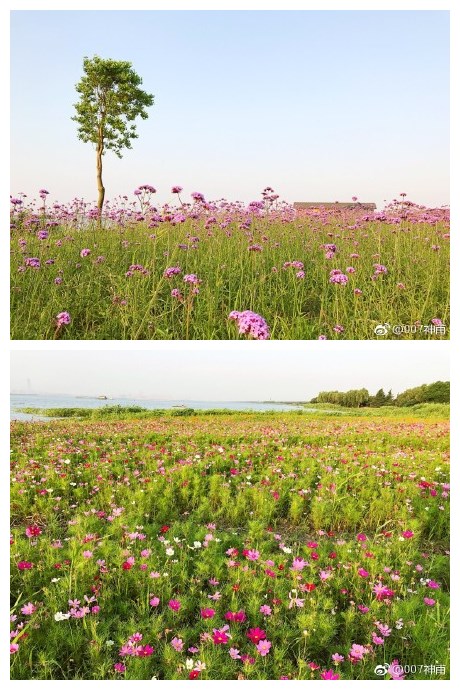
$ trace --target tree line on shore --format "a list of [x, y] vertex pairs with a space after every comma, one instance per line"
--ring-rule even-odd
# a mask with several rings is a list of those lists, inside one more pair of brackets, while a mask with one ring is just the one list
[[450, 382], [439, 381], [429, 384], [424, 384], [420, 386], [406, 390], [394, 396], [390, 389], [386, 394], [382, 387], [372, 396], [366, 388], [346, 391], [323, 391], [310, 401], [312, 403], [326, 403], [338, 405], [346, 407], [377, 407], [388, 406], [409, 407], [417, 404], [426, 403], [449, 403], [450, 397]]

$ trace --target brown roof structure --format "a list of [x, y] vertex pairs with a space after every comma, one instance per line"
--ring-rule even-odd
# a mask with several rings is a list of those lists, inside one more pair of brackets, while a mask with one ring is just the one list
[[376, 209], [376, 204], [371, 202], [364, 203], [358, 202], [294, 202], [294, 208], [298, 210], [307, 209], [323, 209], [332, 210], [357, 209], [369, 211], [372, 211]]

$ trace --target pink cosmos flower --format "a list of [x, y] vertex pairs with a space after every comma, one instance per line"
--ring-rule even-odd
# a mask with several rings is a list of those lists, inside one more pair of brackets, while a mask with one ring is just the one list
[[320, 675], [321, 679], [324, 680], [336, 680], [340, 679], [340, 675], [336, 673], [332, 670], [324, 670]]
[[344, 661], [344, 656], [343, 656], [338, 653], [334, 653], [331, 657], [333, 661], [336, 665]]
[[405, 676], [401, 667], [399, 663], [398, 659], [394, 659], [391, 663], [387, 671], [387, 672], [391, 677], [392, 680], [404, 680]]
[[179, 600], [171, 599], [168, 603], [169, 608], [174, 611], [179, 611], [181, 607], [181, 604]]
[[424, 599], [424, 603], [428, 606], [433, 606], [436, 604], [436, 600], [426, 597]]
[[161, 600], [157, 597], [154, 597], [150, 599], [150, 606], [155, 607], [156, 607], [159, 605], [160, 601]]
[[240, 651], [236, 648], [230, 648], [229, 651], [229, 655], [230, 655], [232, 659], [237, 660], [237, 659], [241, 659]]
[[381, 582], [379, 582], [373, 587], [373, 591], [376, 595], [377, 600], [380, 601], [386, 598], [390, 598], [394, 596], [394, 592]]
[[39, 536], [42, 532], [41, 528], [36, 525], [31, 525], [27, 527], [26, 528], [25, 532], [27, 537], [30, 539], [34, 537]]
[[248, 550], [248, 551], [246, 555], [247, 559], [252, 561], [256, 561], [259, 559], [260, 555], [260, 553], [256, 550], [252, 549]]
[[33, 603], [29, 602], [29, 603], [25, 605], [21, 608], [21, 612], [25, 615], [31, 615], [37, 610], [35, 605]]
[[354, 664], [358, 661], [363, 659], [365, 655], [369, 653], [369, 649], [361, 645], [357, 644], [353, 644], [349, 652], [349, 658]]
[[119, 662], [114, 664], [114, 670], [118, 673], [124, 673], [126, 670], [126, 666], [122, 663]]
[[19, 648], [19, 644], [15, 643], [11, 643], [10, 646], [10, 654], [14, 654], [18, 652]]
[[414, 534], [411, 530], [407, 530], [403, 532], [402, 531], [402, 536], [406, 539], [412, 538], [414, 535]]
[[182, 639], [180, 638], [174, 637], [171, 641], [171, 645], [175, 651], [179, 652], [183, 651], [183, 648], [184, 644]]
[[369, 572], [362, 568], [360, 568], [358, 569], [358, 573], [361, 577], [365, 578], [369, 577]]
[[305, 560], [299, 557], [297, 557], [293, 559], [293, 561], [291, 569], [294, 571], [301, 571], [309, 564]]
[[93, 556], [93, 552], [89, 550], [85, 550], [83, 553], [83, 557], [88, 559], [92, 557]]
[[266, 639], [259, 641], [256, 646], [257, 649], [260, 655], [264, 657], [268, 654], [272, 645], [270, 641]]
[[272, 614], [272, 610], [270, 606], [266, 605], [262, 605], [259, 610], [264, 616], [269, 616]]

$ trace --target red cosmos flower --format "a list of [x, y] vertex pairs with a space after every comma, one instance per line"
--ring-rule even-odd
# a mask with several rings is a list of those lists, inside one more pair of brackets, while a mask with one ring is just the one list
[[315, 670], [319, 669], [320, 667], [317, 663], [313, 662], [310, 662], [308, 665], [310, 669], [314, 671]]
[[311, 554], [311, 558], [314, 560], [318, 560], [319, 558], [319, 554], [317, 552], [313, 551]]
[[307, 547], [313, 549], [317, 548], [318, 544], [317, 542], [311, 541], [307, 543]]
[[234, 591], [238, 591], [240, 589], [240, 585], [239, 584], [235, 584], [232, 586], [232, 590]]
[[254, 644], [256, 644], [261, 640], [267, 639], [266, 638], [266, 632], [263, 630], [257, 627], [258, 628], [253, 628], [248, 631], [247, 636]]
[[330, 552], [328, 557], [331, 559], [335, 559], [337, 557], [337, 553], [335, 552]]
[[360, 542], [364, 542], [367, 541], [367, 537], [365, 534], [361, 533], [360, 533], [356, 535], [356, 539]]
[[200, 671], [196, 670], [192, 670], [189, 674], [189, 679], [192, 680], [196, 679], [199, 677]]
[[433, 486], [433, 483], [432, 483], [425, 481], [420, 481], [418, 485], [421, 488], [429, 488]]
[[17, 566], [19, 570], [25, 570], [33, 568], [33, 563], [26, 561], [22, 561], [18, 562]]
[[133, 564], [127, 561], [125, 561], [124, 563], [123, 561], [122, 568], [124, 570], [130, 570], [133, 566]]
[[316, 585], [313, 583], [306, 583], [303, 588], [304, 590], [310, 592], [316, 589]]
[[137, 652], [137, 656], [142, 657], [147, 657], [153, 654], [154, 650], [154, 648], [147, 644], [143, 646], [142, 645], [138, 647]]
[[163, 533], [165, 533], [169, 531], [170, 527], [171, 526], [164, 525], [160, 528], [160, 532]]

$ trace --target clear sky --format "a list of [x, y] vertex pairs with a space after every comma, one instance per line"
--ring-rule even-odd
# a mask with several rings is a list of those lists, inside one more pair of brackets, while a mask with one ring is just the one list
[[143, 80], [143, 88], [156, 96], [149, 119], [138, 124], [139, 137], [121, 161], [110, 151], [104, 158], [104, 179], [108, 198], [131, 193], [139, 184], [148, 183], [158, 188], [158, 202], [171, 201], [170, 186], [183, 185], [185, 197], [195, 190], [209, 198], [256, 200], [265, 186], [272, 186], [287, 201], [305, 200], [316, 201], [350, 200], [354, 194], [362, 201], [375, 201], [379, 207], [404, 192], [415, 202], [431, 205], [449, 204], [449, 15], [448, 11], [156, 11], [63, 11], [14, 11], [11, 16], [11, 194], [22, 192], [35, 197], [39, 188], [46, 187], [54, 200], [67, 201], [77, 196], [95, 200], [95, 155], [90, 145], [77, 141], [76, 124], [70, 120], [77, 97], [74, 87], [82, 75], [82, 57], [95, 55], [130, 61]]
[[50, 393], [156, 399], [224, 401], [239, 400], [309, 400], [321, 390], [343, 390], [366, 387], [372, 394], [382, 387], [397, 393], [407, 388], [439, 380], [449, 380], [449, 362], [446, 348], [437, 346], [420, 348], [406, 347], [376, 347], [331, 349], [308, 345], [302, 350], [263, 348], [257, 343], [255, 348], [208, 350], [201, 349], [191, 350], [183, 349], [139, 351], [94, 350], [16, 351], [11, 352], [11, 392]]

